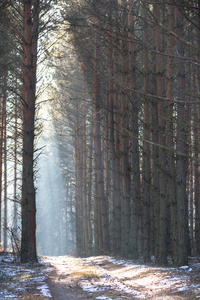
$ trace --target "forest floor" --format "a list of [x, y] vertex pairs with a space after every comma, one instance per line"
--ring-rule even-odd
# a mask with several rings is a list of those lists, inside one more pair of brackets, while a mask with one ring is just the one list
[[77, 258], [70, 256], [48, 257], [42, 257], [42, 261], [38, 264], [32, 264], [22, 265], [16, 262], [11, 254], [0, 253], [0, 299], [18, 299], [31, 300], [35, 299], [42, 300], [50, 299], [59, 300], [85, 300], [89, 299], [98, 300], [105, 300], [154, 299], [167, 300], [200, 299], [200, 259], [195, 258], [191, 258], [189, 266], [183, 266], [179, 268], [164, 268], [158, 267], [152, 264], [146, 265], [129, 260], [123, 260], [107, 256], [97, 256], [86, 258]]

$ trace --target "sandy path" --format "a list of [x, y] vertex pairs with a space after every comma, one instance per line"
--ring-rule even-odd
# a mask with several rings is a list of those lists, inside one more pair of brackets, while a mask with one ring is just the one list
[[86, 292], [85, 293], [79, 285], [79, 282], [83, 276], [77, 272], [81, 272], [82, 268], [77, 263], [77, 259], [65, 257], [55, 258], [49, 258], [44, 260], [47, 261], [54, 267], [54, 269], [48, 278], [47, 282], [49, 286], [52, 297], [56, 300], [76, 300], [80, 299], [84, 300], [89, 299], [95, 299]]
[[[158, 268], [139, 265], [123, 264], [118, 261], [110, 260], [108, 257], [100, 256], [83, 259], [71, 257], [45, 257], [44, 260], [52, 265], [54, 269], [48, 279], [48, 283], [53, 299], [58, 300], [98, 299], [107, 300], [151, 299], [156, 300], [180, 300], [187, 299], [191, 300], [196, 299], [200, 296], [200, 282], [199, 273], [182, 269], [172, 269]], [[194, 286], [199, 286], [199, 292], [194, 290]]]

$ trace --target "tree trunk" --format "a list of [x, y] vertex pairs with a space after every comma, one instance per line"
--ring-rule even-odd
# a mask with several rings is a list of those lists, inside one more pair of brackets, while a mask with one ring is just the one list
[[[178, 251], [177, 256], [178, 258], [176, 264], [179, 265], [184, 265], [188, 264], [188, 224], [187, 213], [188, 209], [187, 204], [186, 184], [188, 165], [188, 160], [187, 155], [188, 151], [187, 146], [187, 133], [186, 104], [183, 102], [187, 99], [184, 93], [185, 85], [185, 65], [182, 60], [178, 65], [177, 84], [177, 88], [178, 98], [181, 102], [177, 104], [177, 139], [176, 148], [177, 152], [176, 157], [176, 186], [177, 208], [178, 230]], [[176, 7], [176, 23], [177, 33], [181, 38], [184, 34], [183, 29], [183, 14], [180, 7]], [[184, 51], [182, 42], [178, 38], [176, 44], [178, 53], [182, 58], [184, 55]], [[177, 4], [182, 4], [181, 0]]]
[[92, 198], [91, 200], [92, 192], [92, 178], [93, 160], [93, 146], [94, 132], [93, 127], [94, 129], [93, 122], [93, 118], [91, 115], [91, 122], [90, 137], [89, 154], [88, 173], [88, 185], [87, 192], [88, 202], [87, 206], [88, 212], [87, 211], [88, 220], [87, 218], [88, 236], [88, 255], [92, 255], [93, 254], [92, 249], [93, 236], [92, 231], [92, 223], [91, 219], [92, 205]]
[[4, 162], [3, 160], [4, 166], [4, 212], [3, 217], [4, 215], [3, 236], [3, 245], [4, 251], [7, 251], [7, 238], [8, 226], [8, 222], [7, 217], [8, 219], [8, 215], [7, 206], [8, 208], [7, 197], [7, 97], [6, 93], [7, 81], [7, 74], [5, 74], [3, 80], [3, 124], [3, 156]]
[[37, 52], [38, 27], [39, 23], [39, 0], [35, 0], [33, 10], [32, 7], [32, 1], [24, 1], [23, 18], [24, 29], [23, 30], [23, 56], [22, 60], [23, 84], [23, 162], [22, 185], [22, 227], [21, 250], [21, 261], [24, 263], [32, 261], [37, 261], [35, 232], [36, 228], [36, 206], [35, 199], [34, 176], [34, 167], [33, 163], [34, 159], [34, 136], [35, 114], [36, 86], [36, 74]]
[[[158, 108], [158, 101], [154, 98], [152, 101], [151, 112], [152, 118], [151, 123], [152, 121], [152, 140], [155, 144], [152, 148], [153, 159], [152, 164], [152, 188], [151, 219], [151, 242], [153, 253], [155, 253], [155, 257], [159, 256], [158, 255], [159, 228], [160, 212], [160, 202], [159, 193], [160, 189], [159, 182], [160, 184], [159, 177], [159, 170], [158, 166], [159, 158], [159, 149], [157, 145], [159, 144], [159, 131]], [[152, 92], [155, 96], [157, 94], [157, 90], [156, 69], [156, 56], [154, 53], [152, 56], [152, 65], [153, 63], [152, 70]], [[155, 22], [153, 33], [153, 47], [156, 51], [156, 36], [159, 29], [159, 25]], [[156, 15], [157, 4], [154, 4], [154, 15]]]
[[[142, 211], [143, 218], [142, 222], [143, 222], [144, 245], [143, 249], [144, 261], [149, 263], [150, 259], [150, 227], [151, 229], [150, 222], [150, 217], [151, 195], [151, 175], [150, 152], [150, 146], [148, 142], [150, 139], [150, 108], [149, 99], [145, 95], [144, 110], [144, 116], [143, 139], [144, 139], [143, 146], [143, 164], [142, 168], [143, 194], [143, 213]], [[148, 55], [148, 51], [145, 47], [143, 56], [144, 62], [144, 93], [147, 94], [149, 93], [149, 76]], [[147, 25], [144, 20], [144, 32], [143, 36], [145, 45], [148, 44], [148, 36]], [[145, 21], [147, 18], [147, 14], [146, 9], [143, 9], [143, 17]]]
[[[124, 40], [122, 43], [122, 47], [123, 49], [121, 62], [122, 64], [122, 82], [123, 84], [121, 94], [121, 155], [121, 173], [122, 193], [123, 197], [122, 202], [122, 211], [121, 209], [122, 217], [122, 242], [121, 255], [124, 256], [128, 254], [131, 223], [131, 216], [130, 193], [130, 174], [129, 151], [129, 133], [128, 135], [129, 128], [129, 118], [130, 116], [129, 111], [130, 107], [129, 92], [130, 92], [129, 87], [129, 69], [128, 46], [128, 41]], [[125, 0], [123, 0], [123, 19], [124, 25], [123, 30], [123, 34], [126, 40], [128, 38], [127, 29], [126, 31], [128, 18], [127, 9], [127, 4]]]
[[[120, 181], [120, 160], [119, 139], [120, 107], [119, 102], [117, 81], [119, 77], [118, 70], [118, 57], [119, 41], [116, 37], [113, 42], [114, 46], [110, 54], [109, 61], [110, 59], [110, 80], [109, 78], [110, 86], [110, 114], [109, 118], [110, 122], [110, 148], [112, 160], [112, 168], [113, 190], [113, 197], [112, 206], [113, 210], [112, 219], [112, 252], [116, 255], [121, 255], [121, 204]], [[118, 17], [117, 4], [115, 0], [115, 7], [116, 9], [113, 14], [114, 18], [115, 23]], [[118, 28], [114, 27], [113, 29], [117, 37]], [[112, 9], [110, 7], [110, 12]]]
[[84, 236], [85, 254], [88, 255], [89, 238], [88, 235], [88, 227], [87, 225], [89, 216], [88, 215], [88, 211], [87, 192], [87, 179], [86, 166], [87, 168], [86, 161], [86, 108], [85, 89], [85, 85], [84, 87], [84, 97], [83, 102], [82, 125], [82, 146], [83, 164], [83, 199], [84, 225], [83, 223], [84, 231]]
[[[166, 146], [165, 135], [165, 120], [166, 118], [165, 113], [166, 107], [166, 103], [158, 98], [158, 110], [159, 132], [159, 167], [159, 224], [157, 229], [158, 231], [158, 251], [156, 256], [156, 260], [159, 265], [167, 265], [167, 203], [166, 178], [166, 150], [161, 146]], [[164, 63], [161, 56], [158, 54], [156, 54], [156, 85], [157, 89], [156, 94], [159, 97], [164, 97]], [[157, 53], [162, 52], [162, 38], [161, 31], [159, 25], [157, 25], [155, 40], [155, 48]], [[161, 22], [161, 18], [160, 13], [161, 12], [160, 1], [155, 5], [155, 15], [158, 22]]]
[[83, 145], [81, 137], [80, 126], [80, 118], [81, 120], [79, 113], [78, 101], [76, 98], [75, 103], [75, 178], [76, 210], [76, 247], [77, 255], [82, 256], [86, 255], [85, 254], [85, 229], [84, 216], [85, 212], [84, 203], [83, 184], [84, 186], [83, 173], [83, 158], [82, 147]]
[[[195, 237], [196, 255], [200, 256], [200, 156], [199, 152], [200, 136], [200, 109], [199, 104], [196, 109], [197, 111], [196, 115], [195, 144]], [[200, 0], [198, 0], [198, 25], [197, 29], [198, 45], [198, 50], [197, 57], [199, 61], [200, 59]], [[199, 93], [200, 89], [200, 67], [198, 64], [197, 69], [197, 90]]]
[[4, 125], [3, 110], [3, 99], [1, 99], [1, 119], [0, 136], [0, 244], [2, 241], [2, 176], [3, 154], [3, 129]]
[[101, 129], [101, 110], [100, 87], [100, 73], [99, 75], [100, 67], [99, 46], [99, 42], [97, 37], [95, 37], [95, 43], [94, 64], [95, 68], [94, 73], [95, 71], [94, 80], [94, 145], [95, 161], [96, 183], [96, 194], [97, 200], [100, 206], [101, 226], [102, 235], [103, 247], [102, 251], [105, 253], [109, 253], [110, 249], [109, 236], [108, 217], [108, 213], [107, 200], [105, 196], [104, 183], [104, 178], [103, 157], [102, 152]]
[[140, 169], [139, 164], [140, 164], [138, 139], [139, 135], [139, 126], [138, 122], [139, 116], [139, 105], [138, 96], [134, 93], [134, 89], [136, 89], [136, 49], [134, 41], [135, 37], [134, 32], [133, 5], [132, 1], [128, 1], [128, 28], [130, 28], [128, 35], [129, 45], [129, 53], [130, 87], [131, 114], [131, 122], [130, 128], [132, 133], [131, 140], [131, 148], [132, 170], [132, 174], [131, 199], [132, 197], [131, 206], [131, 225], [129, 241], [129, 255], [134, 259], [138, 259], [139, 254], [138, 251], [139, 224], [140, 206], [141, 195], [140, 194]]
[[[174, 145], [174, 119], [173, 112], [174, 114], [173, 93], [173, 87], [174, 65], [174, 60], [172, 56], [170, 56], [174, 54], [174, 38], [172, 35], [168, 35], [167, 47], [169, 55], [167, 58], [166, 74], [167, 79], [166, 86], [166, 97], [171, 100], [168, 104], [167, 112], [167, 116], [166, 133], [167, 131], [166, 143], [169, 148], [167, 155], [167, 175], [168, 173], [167, 181], [168, 193], [170, 209], [171, 223], [171, 240], [172, 240], [171, 244], [174, 262], [178, 261], [177, 260], [177, 237], [178, 239], [177, 232], [177, 204], [176, 197], [175, 174], [175, 168]], [[173, 5], [169, 5], [169, 28], [173, 33], [174, 29], [174, 12], [175, 8]]]
[[18, 239], [18, 215], [17, 217], [18, 212], [17, 193], [17, 184], [18, 180], [17, 175], [17, 165], [18, 165], [17, 161], [18, 157], [17, 156], [18, 138], [18, 117], [17, 96], [15, 99], [15, 117], [14, 115], [15, 120], [15, 124], [14, 141], [14, 193], [13, 198], [14, 202], [13, 207], [13, 233], [15, 241]]

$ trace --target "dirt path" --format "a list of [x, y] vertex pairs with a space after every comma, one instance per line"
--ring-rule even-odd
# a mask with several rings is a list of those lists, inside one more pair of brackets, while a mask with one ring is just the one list
[[66, 257], [45, 257], [44, 260], [52, 265], [54, 269], [47, 280], [53, 299], [58, 300], [99, 299], [110, 300], [114, 299], [119, 300], [139, 299], [170, 300], [196, 299], [200, 298], [200, 281], [199, 272], [200, 264], [195, 262], [189, 267], [183, 267], [178, 269], [172, 268], [158, 268], [150, 266], [138, 265], [128, 261], [122, 261], [103, 256], [84, 258]]

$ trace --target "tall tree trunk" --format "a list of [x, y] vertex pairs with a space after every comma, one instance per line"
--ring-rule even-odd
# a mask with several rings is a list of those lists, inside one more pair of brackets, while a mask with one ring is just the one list
[[78, 100], [76, 100], [75, 103], [75, 142], [74, 140], [75, 146], [75, 183], [76, 205], [76, 247], [77, 255], [82, 256], [86, 255], [85, 254], [85, 239], [84, 216], [85, 210], [83, 201], [84, 197], [83, 192], [83, 184], [84, 186], [83, 177], [83, 161], [82, 146], [83, 146], [81, 137], [80, 126], [80, 118], [81, 120], [79, 113]]
[[4, 156], [3, 154], [4, 162], [4, 215], [3, 237], [3, 245], [4, 251], [7, 251], [7, 238], [8, 226], [8, 222], [7, 217], [8, 219], [7, 205], [8, 207], [7, 198], [7, 97], [6, 93], [7, 81], [7, 75], [8, 74], [4, 75], [3, 84], [3, 128], [3, 150]]
[[39, 21], [39, 0], [34, 0], [32, 9], [32, 1], [28, 0], [24, 1], [23, 14], [23, 23], [24, 27], [23, 32], [23, 56], [22, 60], [23, 84], [23, 162], [22, 185], [22, 227], [21, 250], [21, 261], [24, 263], [32, 261], [37, 261], [35, 232], [36, 228], [36, 206], [35, 199], [34, 176], [34, 168], [33, 164], [34, 158], [34, 138], [35, 116], [36, 85], [36, 74], [37, 52], [38, 29]]
[[[159, 182], [160, 184], [159, 177], [159, 170], [158, 166], [159, 158], [159, 149], [157, 145], [159, 144], [159, 131], [158, 108], [158, 101], [154, 98], [152, 101], [151, 113], [152, 117], [152, 140], [155, 144], [152, 148], [153, 159], [152, 172], [152, 199], [151, 210], [152, 214], [151, 219], [151, 242], [153, 249], [152, 249], [156, 257], [158, 256], [158, 251], [159, 231], [160, 209], [160, 202], [159, 193], [160, 189]], [[152, 84], [151, 82], [152, 88], [152, 92], [155, 96], [157, 94], [157, 90], [156, 69], [156, 56], [154, 53], [152, 56]], [[157, 33], [160, 29], [158, 24], [155, 22], [153, 33], [153, 47], [156, 51], [156, 37]], [[157, 2], [154, 6], [154, 15], [156, 15], [157, 6]]]
[[[114, 112], [113, 113], [114, 85], [113, 79], [114, 77], [114, 59], [113, 40], [111, 40], [110, 46], [108, 49], [108, 85], [107, 90], [108, 88], [107, 97], [107, 138], [108, 139], [109, 136], [109, 141], [107, 139], [107, 142], [107, 146], [109, 142], [110, 161], [110, 170], [111, 168], [110, 175], [110, 184], [111, 192], [110, 203], [109, 208], [111, 213], [110, 216], [110, 248], [113, 253], [114, 239], [114, 201], [115, 201], [114, 196], [114, 188], [115, 190], [114, 181], [114, 162], [115, 158], [114, 147], [114, 120], [113, 116]], [[109, 4], [109, 32], [112, 32], [114, 28], [113, 23], [112, 3], [110, 1]]]
[[104, 179], [103, 156], [102, 152], [101, 129], [101, 110], [100, 87], [100, 76], [99, 72], [100, 72], [99, 42], [97, 36], [95, 38], [95, 43], [94, 64], [95, 68], [94, 73], [95, 71], [94, 80], [94, 145], [95, 161], [96, 183], [96, 194], [97, 200], [100, 206], [101, 226], [103, 246], [102, 250], [106, 253], [110, 252], [109, 234], [108, 213], [107, 200], [105, 196], [104, 183]]
[[[174, 38], [172, 35], [168, 35], [167, 47], [169, 55], [167, 58], [166, 75], [167, 79], [166, 86], [166, 97], [171, 100], [168, 104], [167, 112], [167, 116], [166, 133], [167, 131], [166, 144], [171, 149], [167, 151], [167, 173], [168, 171], [167, 183], [169, 202], [170, 207], [171, 225], [171, 233], [172, 247], [173, 259], [175, 263], [177, 260], [177, 237], [178, 239], [177, 232], [177, 204], [176, 197], [175, 174], [175, 168], [174, 145], [174, 137], [173, 139], [174, 131], [174, 117], [173, 115], [174, 111], [173, 96], [173, 92], [174, 60], [172, 56], [174, 53]], [[169, 5], [169, 28], [173, 33], [174, 29], [174, 11], [175, 7], [173, 5]]]
[[[160, 143], [159, 152], [159, 212], [159, 224], [157, 229], [158, 231], [158, 251], [156, 257], [158, 264], [163, 265], [167, 265], [167, 202], [166, 179], [166, 172], [165, 174], [166, 166], [166, 151], [164, 147], [166, 146], [165, 135], [165, 115], [166, 103], [158, 98], [158, 102], [159, 132], [159, 145]], [[164, 64], [162, 58], [159, 54], [156, 54], [156, 85], [157, 89], [156, 94], [159, 97], [164, 97]], [[161, 30], [159, 26], [157, 26], [156, 34], [155, 39], [155, 47], [157, 53], [162, 52], [162, 39]], [[160, 0], [155, 6], [155, 15], [159, 24], [161, 21], [161, 17], [160, 15], [161, 11]]]
[[93, 130], [94, 126], [93, 121], [93, 116], [91, 116], [91, 125], [90, 134], [89, 153], [88, 173], [88, 184], [87, 193], [88, 201], [87, 205], [88, 213], [87, 211], [88, 220], [87, 218], [88, 236], [88, 255], [92, 255], [93, 254], [92, 249], [93, 236], [92, 231], [92, 223], [91, 219], [92, 205], [92, 178], [93, 160], [93, 146], [94, 134]]
[[[110, 103], [109, 95], [107, 95], [106, 98], [106, 108], [104, 117], [103, 122], [103, 145], [104, 143], [103, 152], [104, 168], [104, 172], [105, 192], [105, 196], [106, 206], [108, 210], [109, 220], [110, 221], [110, 199], [112, 193], [110, 188], [111, 184], [111, 180], [110, 161], [110, 152], [109, 133], [109, 101]], [[111, 226], [110, 222], [109, 222], [109, 231], [110, 233]], [[110, 250], [111, 248], [111, 240], [110, 242]]]
[[[150, 204], [151, 198], [151, 175], [150, 152], [150, 146], [148, 141], [150, 141], [150, 108], [149, 99], [145, 95], [144, 110], [144, 117], [143, 140], [144, 138], [143, 147], [143, 163], [142, 170], [143, 177], [142, 175], [143, 187], [143, 214], [142, 212], [143, 218], [143, 228], [144, 242], [143, 253], [145, 262], [150, 262], [150, 245], [151, 247], [150, 238], [150, 210], [151, 202]], [[149, 93], [149, 76], [148, 55], [148, 51], [145, 47], [143, 56], [144, 62], [144, 93], [147, 94]], [[146, 45], [148, 44], [148, 37], [147, 24], [144, 20], [144, 30], [143, 38]], [[147, 13], [146, 9], [143, 9], [143, 18], [147, 21]]]
[[82, 146], [83, 164], [83, 201], [84, 223], [83, 225], [84, 229], [84, 236], [85, 254], [88, 255], [89, 238], [88, 237], [88, 225], [87, 227], [88, 219], [88, 211], [87, 192], [87, 184], [86, 165], [86, 108], [85, 89], [85, 85], [84, 88], [84, 97], [83, 102], [82, 125]]
[[138, 248], [139, 226], [140, 204], [141, 197], [140, 192], [140, 169], [139, 165], [140, 163], [138, 139], [139, 137], [139, 126], [138, 122], [139, 116], [139, 109], [138, 96], [134, 93], [134, 89], [136, 89], [136, 48], [134, 42], [135, 37], [134, 32], [133, 6], [133, 1], [128, 1], [128, 28], [130, 28], [128, 35], [129, 43], [129, 53], [130, 87], [131, 114], [131, 128], [132, 135], [131, 139], [132, 167], [132, 179], [131, 194], [132, 198], [131, 205], [131, 225], [129, 241], [129, 254], [132, 258], [137, 259], [139, 254], [138, 253]]
[[[123, 50], [122, 57], [122, 81], [123, 85], [121, 93], [122, 93], [121, 98], [121, 178], [123, 199], [122, 200], [122, 211], [121, 209], [122, 217], [122, 245], [121, 252], [122, 256], [126, 255], [128, 254], [131, 223], [131, 216], [130, 193], [130, 172], [129, 153], [130, 147], [128, 130], [129, 132], [129, 116], [130, 118], [129, 110], [130, 106], [129, 93], [130, 92], [129, 87], [129, 70], [128, 47], [128, 41], [124, 40], [122, 43]], [[123, 34], [126, 39], [128, 38], [126, 27], [127, 28], [128, 15], [127, 12], [127, 4], [125, 0], [123, 0]]]
[[17, 216], [18, 212], [17, 207], [18, 209], [17, 196], [17, 184], [18, 180], [17, 175], [17, 165], [18, 165], [17, 161], [18, 157], [17, 156], [18, 138], [18, 117], [17, 96], [15, 99], [15, 117], [14, 115], [15, 121], [15, 126], [14, 131], [15, 129], [14, 136], [14, 194], [13, 201], [14, 199], [13, 210], [13, 233], [15, 241], [17, 238], [18, 240], [18, 228], [17, 230], [18, 224], [18, 220]]
[[[188, 151], [187, 146], [187, 132], [186, 105], [184, 102], [186, 101], [186, 97], [184, 92], [185, 88], [185, 66], [184, 62], [178, 63], [177, 86], [178, 100], [181, 100], [177, 105], [177, 139], [176, 148], [177, 152], [176, 157], [176, 188], [177, 206], [178, 228], [178, 251], [177, 256], [178, 258], [176, 264], [179, 265], [184, 265], [188, 264], [188, 222], [187, 215], [188, 209], [187, 205], [186, 182], [188, 166], [188, 160], [187, 155]], [[177, 33], [180, 38], [184, 35], [183, 26], [183, 14], [181, 10], [182, 0], [180, 0], [176, 3], [181, 5], [176, 8], [176, 23]], [[184, 51], [182, 42], [178, 38], [176, 42], [178, 54], [182, 57], [184, 56]]]
[[[196, 115], [195, 144], [195, 237], [196, 255], [200, 255], [200, 156], [199, 152], [200, 138], [200, 109], [199, 104], [196, 109], [197, 111]], [[198, 0], [198, 25], [197, 30], [198, 46], [198, 50], [197, 57], [199, 61], [200, 59], [200, 0]], [[199, 93], [200, 89], [200, 67], [198, 64], [197, 69], [197, 90]]]
[[0, 244], [2, 241], [2, 176], [3, 178], [2, 174], [3, 156], [3, 129], [4, 125], [3, 110], [3, 99], [1, 97], [1, 119], [0, 136]]
[[[119, 41], [116, 37], [113, 42], [114, 44], [111, 50], [109, 58], [110, 62], [110, 76], [109, 80], [110, 86], [110, 94], [109, 92], [110, 100], [110, 114], [109, 118], [110, 122], [110, 148], [112, 160], [112, 168], [113, 190], [113, 199], [112, 204], [113, 208], [112, 221], [112, 252], [117, 255], [121, 255], [121, 204], [120, 181], [120, 161], [119, 138], [120, 108], [118, 94], [118, 88], [117, 84], [118, 76], [118, 57]], [[118, 16], [117, 4], [115, 0], [115, 9], [113, 15], [115, 23]], [[113, 29], [117, 37], [118, 29], [116, 26]], [[110, 18], [112, 9], [110, 6]], [[110, 25], [113, 26], [112, 20]]]

